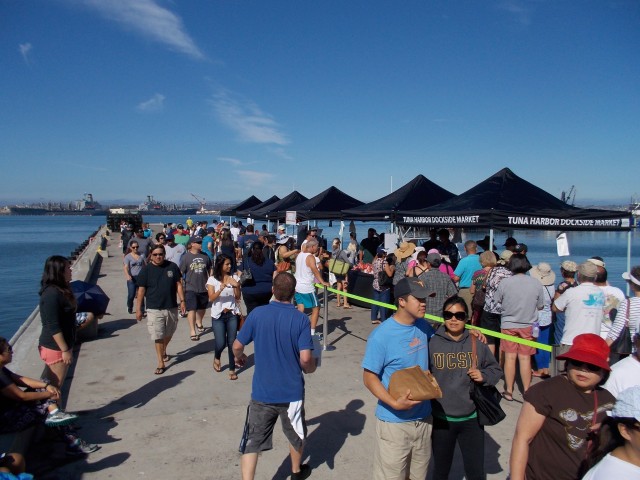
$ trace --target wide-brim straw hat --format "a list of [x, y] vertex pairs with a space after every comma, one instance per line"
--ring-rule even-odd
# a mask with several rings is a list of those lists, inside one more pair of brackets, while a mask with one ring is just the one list
[[414, 253], [416, 246], [414, 243], [408, 242], [402, 242], [398, 248], [394, 252], [397, 260], [399, 261], [409, 257]]
[[541, 282], [543, 286], [549, 286], [555, 284], [555, 274], [552, 270], [550, 265], [545, 262], [540, 262], [539, 264], [533, 267], [530, 271], [531, 277], [535, 278]]

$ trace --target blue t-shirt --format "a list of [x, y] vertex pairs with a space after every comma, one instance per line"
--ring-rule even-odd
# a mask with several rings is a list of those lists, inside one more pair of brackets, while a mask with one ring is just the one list
[[260, 266], [253, 262], [251, 258], [248, 258], [244, 266], [249, 268], [252, 274], [253, 282], [249, 285], [242, 287], [242, 292], [249, 294], [263, 294], [270, 293], [272, 289], [272, 285], [273, 273], [276, 268], [274, 263], [269, 258], [265, 258], [263, 265]]
[[[213, 246], [214, 240], [212, 236], [213, 235], [207, 234], [209, 235], [204, 236], [202, 243], [202, 253], [203, 253], [209, 256], [213, 263], [214, 257], [214, 244]], [[209, 250], [208, 245], [211, 244], [211, 251]]]
[[[423, 370], [427, 370], [429, 365], [428, 340], [435, 332], [425, 319], [417, 319], [413, 325], [405, 325], [398, 322], [392, 317], [385, 321], [369, 335], [362, 367], [378, 375], [383, 385], [387, 390], [392, 373], [396, 371], [419, 365]], [[431, 413], [431, 401], [425, 401], [408, 410], [402, 411], [396, 410], [379, 400], [376, 410], [376, 418], [387, 422], [396, 423], [418, 420], [428, 417]]]
[[470, 288], [472, 284], [472, 279], [473, 273], [483, 268], [480, 263], [478, 254], [471, 254], [462, 259], [457, 266], [454, 272], [456, 276], [460, 277], [459, 284], [460, 288]]
[[272, 302], [268, 305], [257, 307], [249, 314], [237, 337], [238, 341], [244, 345], [254, 342], [254, 351], [255, 369], [252, 386], [252, 399], [264, 403], [286, 403], [302, 400], [304, 396], [304, 380], [300, 362], [300, 350], [313, 350], [309, 318], [297, 310], [293, 304], [277, 302]]

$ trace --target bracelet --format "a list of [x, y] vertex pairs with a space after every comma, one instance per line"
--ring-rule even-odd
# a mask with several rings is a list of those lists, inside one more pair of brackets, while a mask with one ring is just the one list
[[185, 300], [180, 300], [180, 303], [185, 303]]

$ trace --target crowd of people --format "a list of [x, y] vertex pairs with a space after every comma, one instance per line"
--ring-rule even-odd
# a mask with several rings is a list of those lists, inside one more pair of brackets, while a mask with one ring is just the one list
[[[241, 448], [243, 478], [254, 478], [259, 452], [271, 449], [274, 424], [279, 417], [290, 446], [292, 479], [308, 478], [312, 469], [302, 462], [306, 427], [304, 415], [304, 376], [317, 368], [316, 327], [320, 309], [315, 285], [336, 285], [336, 308], [350, 308], [347, 270], [368, 262], [373, 272], [371, 322], [376, 325], [368, 339], [362, 364], [364, 385], [378, 401], [372, 479], [425, 478], [433, 460], [433, 479], [448, 479], [456, 443], [460, 446], [466, 479], [484, 479], [484, 430], [470, 392], [474, 385], [495, 386], [503, 379], [502, 399], [513, 402], [518, 371], [524, 400], [514, 435], [510, 461], [510, 479], [601, 479], [616, 472], [623, 478], [640, 478], [640, 265], [623, 274], [633, 295], [629, 298], [608, 283], [605, 259], [593, 257], [582, 263], [562, 261], [559, 283], [549, 263], [530, 264], [526, 245], [508, 237], [500, 254], [487, 240], [466, 240], [462, 257], [446, 229], [431, 231], [430, 239], [422, 245], [406, 241], [388, 250], [373, 227], [359, 244], [353, 232], [345, 249], [336, 237], [328, 247], [314, 227], [293, 239], [281, 227], [273, 233], [250, 224], [193, 222], [188, 226], [168, 224], [154, 237], [150, 229], [122, 225], [123, 266], [127, 290], [127, 312], [146, 322], [156, 355], [155, 375], [163, 375], [171, 358], [167, 350], [182, 315], [188, 319], [190, 341], [198, 341], [206, 328], [203, 317], [209, 308], [214, 339], [213, 371], [227, 370], [230, 381], [246, 363], [245, 346], [254, 342], [254, 370], [252, 392]], [[64, 257], [52, 256], [45, 263], [40, 294], [41, 330], [39, 353], [47, 369], [43, 381], [22, 376], [5, 368], [12, 358], [12, 347], [0, 337], [0, 379], [1, 431], [19, 430], [37, 422], [52, 428], [66, 441], [69, 454], [87, 454], [100, 448], [82, 441], [69, 426], [78, 416], [60, 409], [60, 392], [73, 357], [77, 326], [75, 299], [70, 287], [70, 264]], [[388, 393], [390, 378], [396, 371], [416, 366], [431, 371], [442, 391], [442, 398], [424, 401], [414, 400], [409, 389], [397, 398]], [[560, 374], [551, 378], [549, 352], [531, 345], [559, 343]], [[501, 340], [467, 328], [470, 324], [509, 336]], [[615, 347], [629, 330], [633, 342], [628, 352]], [[330, 264], [344, 266], [334, 272]], [[225, 347], [228, 361], [221, 361]], [[532, 377], [544, 379], [532, 385]]]

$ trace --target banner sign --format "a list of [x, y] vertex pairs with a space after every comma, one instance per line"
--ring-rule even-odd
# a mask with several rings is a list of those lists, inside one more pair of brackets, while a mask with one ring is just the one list
[[297, 212], [295, 211], [286, 211], [285, 223], [288, 225], [296, 225], [297, 223]]

